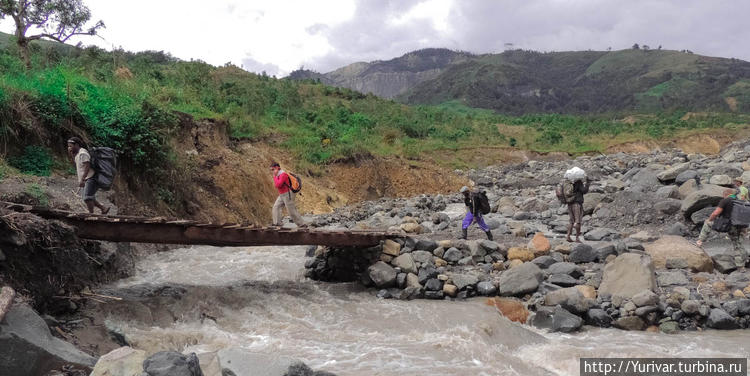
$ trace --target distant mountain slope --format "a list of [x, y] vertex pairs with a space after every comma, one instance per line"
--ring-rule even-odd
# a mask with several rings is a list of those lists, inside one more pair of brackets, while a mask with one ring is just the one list
[[435, 78], [448, 67], [457, 63], [470, 60], [474, 56], [468, 53], [452, 51], [447, 49], [432, 48], [411, 52], [400, 57], [385, 61], [363, 62], [354, 63], [331, 72], [323, 74], [306, 70], [299, 70], [291, 73], [289, 79], [316, 79], [325, 84], [353, 89], [365, 93], [371, 93], [386, 98], [393, 98], [403, 93], [420, 83]]
[[474, 55], [441, 49], [427, 49], [413, 52], [392, 60], [369, 63], [356, 63], [325, 74], [299, 70], [289, 77], [298, 79], [313, 78], [329, 85], [344, 87], [389, 98], [394, 98], [409, 104], [438, 104], [455, 100], [470, 107], [485, 108], [512, 114], [548, 112], [565, 113], [592, 113], [630, 111], [652, 112], [678, 109], [694, 111], [704, 110], [750, 112], [750, 62], [735, 59], [708, 57], [685, 52], [666, 50], [643, 50], [554, 52], [546, 53], [517, 50], [496, 54]]

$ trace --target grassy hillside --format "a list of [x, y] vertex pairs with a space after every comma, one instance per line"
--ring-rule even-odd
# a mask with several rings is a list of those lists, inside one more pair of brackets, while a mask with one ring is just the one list
[[[97, 144], [111, 146], [123, 151], [123, 160], [132, 169], [156, 176], [174, 160], [166, 142], [178, 126], [176, 111], [201, 119], [209, 118], [227, 121], [232, 137], [239, 141], [262, 142], [287, 151], [299, 165], [321, 165], [371, 156], [396, 156], [419, 158], [469, 147], [520, 147], [541, 151], [585, 152], [602, 150], [624, 134], [637, 138], [657, 138], [673, 136], [685, 130], [731, 127], [748, 122], [747, 116], [735, 114], [710, 114], [683, 118], [684, 112], [622, 120], [622, 116], [602, 115], [577, 116], [559, 115], [540, 115], [508, 116], [467, 107], [460, 101], [444, 101], [451, 96], [440, 97], [441, 106], [410, 106], [349, 90], [327, 86], [316, 82], [278, 79], [246, 72], [234, 66], [215, 67], [199, 61], [179, 61], [161, 52], [107, 52], [94, 47], [81, 49], [51, 44], [38, 44], [34, 49], [32, 71], [26, 72], [12, 45], [0, 50], [0, 143], [11, 160], [38, 160], [45, 149], [62, 155], [65, 140], [71, 133], [85, 136]], [[472, 68], [452, 70], [460, 83], [487, 76], [522, 85], [528, 57], [521, 53], [489, 56], [456, 65]], [[540, 82], [576, 69], [579, 74], [565, 79], [570, 83], [597, 72], [586, 72], [607, 53], [589, 52], [583, 53], [535, 54], [540, 66], [556, 61], [554, 69], [534, 77]], [[734, 95], [742, 107], [749, 81], [738, 81], [720, 91]], [[666, 97], [677, 89], [669, 85], [644, 94]], [[474, 91], [457, 85], [449, 92], [470, 95]], [[561, 96], [551, 89], [550, 94], [528, 96], [531, 100]], [[536, 93], [533, 85], [526, 84], [526, 91]], [[676, 81], [675, 86], [685, 87], [684, 83]]]
[[750, 93], [743, 83], [750, 79], [750, 63], [741, 60], [707, 57], [685, 52], [660, 50], [631, 50], [609, 52], [593, 51], [543, 53], [517, 50], [495, 55], [485, 55], [450, 67], [433, 79], [421, 82], [400, 98], [407, 103], [436, 104], [451, 100], [457, 100], [469, 106], [492, 109], [500, 112], [517, 114], [530, 112], [597, 113], [631, 111], [652, 113], [656, 112], [682, 110], [750, 112], [750, 101], [746, 100]]

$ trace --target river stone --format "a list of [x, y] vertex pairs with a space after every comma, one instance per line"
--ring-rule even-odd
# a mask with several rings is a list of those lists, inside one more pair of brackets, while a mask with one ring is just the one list
[[534, 291], [538, 288], [539, 284], [543, 279], [543, 273], [539, 267], [532, 263], [524, 263], [502, 273], [498, 281], [498, 293], [502, 296], [513, 296], [526, 294]]
[[670, 182], [674, 180], [681, 174], [685, 172], [689, 169], [690, 163], [681, 163], [665, 170], [661, 172], [657, 175], [657, 179], [662, 182]]
[[548, 254], [551, 249], [551, 245], [548, 239], [541, 232], [537, 232], [533, 238], [529, 242], [527, 247], [533, 252], [535, 256], [540, 256]]
[[632, 297], [631, 300], [637, 307], [648, 306], [653, 306], [659, 303], [659, 296], [651, 290], [645, 290], [637, 294]]
[[383, 253], [384, 253], [391, 256], [396, 257], [400, 255], [401, 246], [402, 245], [392, 240], [388, 239], [384, 241], [383, 248]]
[[152, 355], [143, 361], [143, 372], [142, 376], [203, 376], [198, 359], [195, 353], [187, 355], [172, 351], [162, 351]]
[[476, 285], [479, 281], [477, 277], [473, 275], [469, 274], [454, 274], [452, 277], [453, 283], [459, 290], [463, 290], [468, 286], [472, 286]]
[[694, 180], [698, 175], [698, 172], [694, 170], [688, 170], [679, 174], [675, 179], [675, 184], [679, 186], [690, 180]]
[[545, 256], [541, 256], [534, 259], [531, 262], [543, 269], [545, 269], [552, 265], [552, 264], [556, 263], [556, 261], [553, 257], [546, 255]]
[[710, 178], [709, 183], [714, 185], [725, 186], [730, 186], [732, 183], [732, 179], [730, 176], [721, 174], [719, 175], [715, 175]]
[[661, 323], [659, 326], [659, 330], [663, 333], [668, 334], [673, 334], [678, 333], [680, 329], [678, 323], [675, 321], [670, 321], [672, 320]]
[[427, 281], [425, 285], [425, 289], [429, 291], [437, 291], [442, 290], [442, 282], [436, 278], [432, 278]]
[[712, 257], [713, 264], [716, 270], [721, 273], [728, 274], [735, 270], [740, 266], [737, 264], [734, 256], [727, 254], [717, 254]]
[[497, 243], [493, 241], [487, 240], [479, 240], [479, 245], [489, 253], [498, 252], [502, 252], [501, 246]]
[[657, 278], [658, 285], [663, 287], [666, 286], [683, 286], [689, 283], [688, 279], [682, 271], [667, 271], [659, 274]]
[[574, 278], [580, 278], [583, 274], [578, 266], [570, 262], [558, 262], [548, 267], [547, 272], [551, 274], [566, 274], [571, 276]]
[[[616, 233], [615, 231], [607, 228], [600, 227], [592, 230], [588, 232], [584, 235], [584, 240], [594, 241], [611, 240], [612, 235]], [[574, 249], [575, 251], [575, 246]]]
[[448, 263], [452, 263], [454, 264], [458, 262], [463, 256], [462, 252], [458, 249], [454, 247], [450, 247], [445, 253], [443, 259], [447, 261]]
[[508, 251], [507, 256], [509, 260], [519, 260], [524, 262], [533, 260], [535, 257], [534, 252], [526, 248], [515, 247], [511, 247]]
[[600, 263], [604, 263], [608, 256], [612, 255], [617, 256], [617, 250], [614, 244], [610, 243], [606, 243], [600, 245], [595, 248], [597, 255], [597, 259]]
[[427, 251], [419, 250], [420, 251], [415, 251], [411, 253], [412, 257], [415, 262], [422, 263], [422, 264], [431, 263], [433, 260], [433, 255], [432, 253]]
[[726, 188], [717, 185], [705, 184], [697, 190], [689, 194], [683, 201], [681, 209], [684, 213], [685, 217], [688, 218], [695, 212], [706, 207], [717, 205], [723, 197], [723, 193]]
[[634, 316], [628, 316], [626, 317], [622, 317], [614, 321], [612, 325], [618, 329], [634, 331], [641, 331], [646, 328], [646, 324], [640, 317]]
[[368, 268], [368, 274], [370, 278], [375, 284], [378, 288], [389, 287], [393, 287], [396, 283], [397, 273], [395, 269], [389, 265], [381, 261], [379, 261]]
[[405, 283], [405, 287], [416, 287], [421, 288], [423, 287], [421, 282], [420, 281], [418, 276], [412, 273], [408, 273], [406, 276]]
[[443, 285], [443, 294], [451, 297], [455, 297], [457, 295], [458, 291], [457, 287], [455, 285], [446, 283], [444, 284]]
[[680, 200], [668, 198], [669, 199], [664, 199], [658, 202], [654, 205], [654, 209], [664, 214], [668, 215], [672, 215], [679, 212], [683, 203]]
[[491, 296], [496, 295], [497, 291], [497, 288], [492, 282], [488, 281], [482, 281], [484, 282], [479, 282], [477, 285], [477, 291], [479, 295], [486, 296]]
[[143, 363], [146, 358], [146, 352], [142, 350], [137, 350], [130, 347], [120, 347], [100, 357], [95, 366], [90, 376], [139, 376], [143, 370]]
[[96, 359], [80, 351], [71, 344], [53, 336], [44, 320], [30, 307], [25, 304], [14, 304], [7, 312], [3, 320], [0, 324], [0, 368], [3, 374], [14, 375], [42, 375], [65, 364], [73, 364], [89, 368], [95, 365]]
[[431, 252], [435, 249], [439, 247], [436, 241], [429, 239], [421, 239], [416, 242], [414, 249], [417, 250]]
[[569, 311], [576, 313], [585, 313], [590, 307], [592, 301], [585, 298], [579, 290], [573, 287], [569, 287], [549, 292], [545, 297], [545, 305], [550, 306], [555, 306], [559, 305]]
[[694, 224], [698, 225], [702, 225], [709, 217], [713, 212], [713, 211], [717, 208], [713, 206], [709, 206], [695, 212], [691, 215], [690, 219]]
[[685, 269], [689, 268], [689, 264], [687, 260], [687, 259], [680, 257], [678, 258], [667, 258], [666, 260], [665, 267], [668, 269]]
[[575, 263], [584, 263], [593, 262], [597, 260], [597, 255], [592, 246], [583, 243], [579, 243], [574, 245], [570, 253], [568, 258], [570, 262]]
[[444, 294], [442, 290], [438, 291], [429, 291], [429, 290], [424, 292], [424, 297], [427, 299], [432, 299], [437, 300], [444, 299]]
[[638, 307], [635, 311], [635, 315], [640, 317], [644, 317], [649, 314], [658, 310], [656, 306], [644, 306], [642, 307]]
[[669, 258], [683, 258], [687, 260], [689, 268], [694, 272], [713, 272], [713, 262], [706, 252], [683, 237], [670, 235], [665, 235], [655, 242], [645, 245], [646, 252], [652, 257], [653, 263], [656, 268], [663, 269], [666, 267], [666, 260]]
[[584, 195], [584, 200], [583, 207], [584, 215], [591, 215], [599, 204], [601, 203], [606, 196], [601, 193], [592, 192]]
[[434, 266], [430, 265], [426, 265], [419, 270], [418, 277], [418, 283], [421, 284], [425, 284], [428, 280], [432, 278], [436, 278], [438, 276], [439, 272]]
[[222, 349], [217, 353], [222, 373], [223, 374], [233, 374], [237, 376], [248, 375], [257, 375], [282, 376], [286, 375], [292, 365], [297, 361], [293, 358], [271, 353], [259, 353], [249, 352], [243, 349], [231, 347]]
[[[397, 274], [396, 282], [396, 286], [399, 288], [404, 288], [406, 285], [407, 273], [404, 273], [402, 272]], [[408, 273], [411, 274], [413, 273]]]
[[567, 274], [553, 274], [548, 277], [547, 282], [563, 287], [569, 287], [577, 285], [578, 283], [577, 279], [576, 279], [571, 276]]
[[680, 309], [686, 314], [691, 315], [698, 314], [701, 306], [701, 304], [699, 301], [695, 300], [686, 300], [681, 303]]
[[722, 309], [719, 308], [715, 308], [710, 311], [706, 324], [710, 328], [724, 330], [735, 329], [739, 329], [740, 327], [735, 319]]
[[585, 319], [586, 323], [593, 326], [602, 327], [608, 327], [611, 325], [612, 319], [603, 309], [596, 308], [592, 308], [587, 311], [585, 315]]
[[630, 178], [631, 184], [631, 190], [637, 192], [643, 192], [652, 191], [656, 187], [660, 186], [659, 181], [657, 175], [654, 170], [647, 168], [642, 168], [634, 175]]
[[604, 295], [617, 296], [625, 298], [631, 298], [635, 295], [645, 290], [654, 290], [656, 286], [654, 267], [650, 257], [646, 255], [642, 255], [634, 253], [627, 253], [619, 256], [613, 261], [605, 265], [603, 273], [602, 281], [599, 287], [599, 294]]
[[660, 188], [656, 191], [655, 196], [660, 199], [678, 199], [680, 198], [679, 193], [678, 187], [677, 187], [673, 185], [668, 185], [670, 186], [665, 186]]
[[417, 274], [418, 270], [411, 253], [405, 253], [395, 258], [391, 263], [395, 267], [399, 268], [404, 272]]

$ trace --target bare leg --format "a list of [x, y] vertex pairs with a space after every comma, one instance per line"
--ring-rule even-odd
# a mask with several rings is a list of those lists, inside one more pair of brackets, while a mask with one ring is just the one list
[[95, 200], [86, 200], [85, 203], [89, 212], [93, 214], [94, 212], [95, 204]]

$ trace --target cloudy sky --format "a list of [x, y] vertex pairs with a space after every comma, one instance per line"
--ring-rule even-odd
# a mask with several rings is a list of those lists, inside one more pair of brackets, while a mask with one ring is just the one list
[[[326, 72], [353, 62], [390, 59], [419, 48], [444, 47], [478, 53], [503, 51], [509, 43], [518, 48], [548, 51], [628, 48], [635, 42], [668, 49], [690, 49], [697, 53], [750, 60], [750, 30], [746, 22], [750, 9], [749, 0], [398, 0], [155, 0], [103, 1], [87, 0], [95, 19], [103, 19], [107, 26], [99, 39], [85, 39], [84, 43], [96, 44], [105, 48], [120, 47], [130, 50], [165, 50], [182, 59], [199, 59], [218, 65], [231, 62], [255, 72], [263, 71], [280, 76], [300, 67]], [[0, 30], [10, 32], [7, 21], [0, 23]]]

